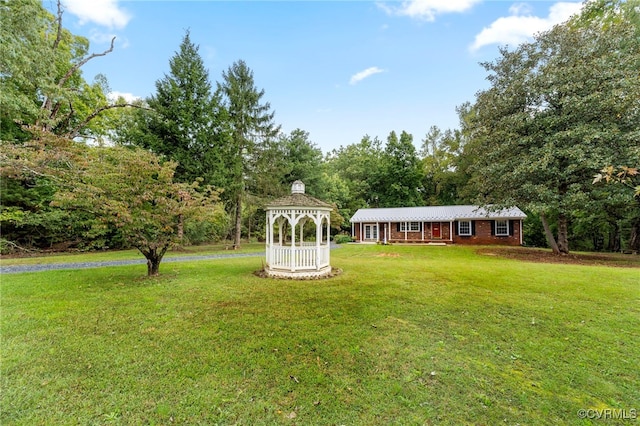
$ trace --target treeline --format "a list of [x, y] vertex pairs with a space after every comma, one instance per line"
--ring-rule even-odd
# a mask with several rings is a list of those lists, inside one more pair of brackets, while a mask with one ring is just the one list
[[323, 155], [302, 128], [283, 134], [263, 90], [255, 86], [252, 69], [241, 59], [231, 65], [214, 84], [188, 31], [170, 62], [170, 72], [157, 80], [154, 95], [132, 103], [108, 98], [108, 80], [101, 75], [91, 84], [82, 78], [82, 64], [111, 52], [89, 53], [89, 42], [63, 28], [60, 6], [56, 16], [46, 11], [38, 0], [2, 2], [0, 100], [2, 250], [137, 248], [150, 260], [150, 274], [155, 272], [164, 252], [174, 244], [196, 244], [230, 239], [237, 248], [241, 241], [264, 237], [264, 204], [289, 192], [293, 180], [304, 180], [308, 193], [335, 205], [332, 223], [333, 233], [350, 231], [349, 218], [358, 208], [456, 204], [517, 205], [530, 215], [524, 225], [527, 245], [548, 246], [561, 254], [573, 250], [640, 250], [640, 195], [637, 170], [640, 160], [640, 30], [638, 11], [629, 1], [589, 1], [581, 15], [512, 49], [501, 49], [497, 60], [484, 64], [491, 87], [477, 93], [475, 100], [459, 107], [460, 129], [445, 130], [432, 126], [420, 141], [408, 133], [391, 131], [385, 141], [367, 136]]

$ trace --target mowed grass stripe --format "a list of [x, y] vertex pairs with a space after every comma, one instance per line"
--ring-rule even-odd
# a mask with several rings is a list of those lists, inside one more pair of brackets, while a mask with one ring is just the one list
[[299, 281], [260, 279], [252, 274], [262, 263], [254, 258], [163, 264], [160, 277], [148, 279], [134, 266], [10, 275], [2, 278], [2, 424], [344, 424], [581, 424], [576, 412], [581, 408], [632, 409], [639, 399], [640, 294], [637, 269], [528, 263], [477, 254], [469, 247], [347, 246], [332, 252], [332, 264], [344, 270], [340, 276], [324, 281]]

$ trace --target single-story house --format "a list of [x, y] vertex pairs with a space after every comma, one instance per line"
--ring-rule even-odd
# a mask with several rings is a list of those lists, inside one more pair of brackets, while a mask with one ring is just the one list
[[515, 207], [495, 211], [474, 205], [455, 205], [453, 206], [435, 206], [388, 208], [371, 208], [359, 209], [350, 220], [352, 227], [352, 238], [358, 242], [421, 243], [523, 245], [522, 225], [526, 215], [519, 208]]

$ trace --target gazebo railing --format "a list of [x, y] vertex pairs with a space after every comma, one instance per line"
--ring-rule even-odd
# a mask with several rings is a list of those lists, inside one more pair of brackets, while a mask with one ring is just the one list
[[321, 244], [319, 248], [313, 243], [303, 243], [302, 247], [298, 245], [294, 247], [288, 246], [282, 246], [275, 244], [267, 250], [271, 257], [266, 260], [270, 268], [292, 270], [317, 270], [329, 265], [329, 250], [330, 248], [328, 244]]

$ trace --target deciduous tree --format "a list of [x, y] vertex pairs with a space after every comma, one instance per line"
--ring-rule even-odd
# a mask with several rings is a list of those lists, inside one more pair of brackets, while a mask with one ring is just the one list
[[85, 162], [70, 175], [66, 174], [65, 178], [70, 184], [67, 189], [58, 192], [56, 196], [56, 204], [65, 209], [79, 209], [89, 211], [105, 223], [114, 225], [131, 245], [139, 250], [147, 258], [148, 275], [158, 275], [160, 264], [166, 251], [179, 240], [179, 228], [181, 221], [196, 215], [202, 218], [216, 213], [217, 194], [209, 190], [199, 192], [197, 182], [192, 184], [174, 182], [176, 163], [162, 160], [157, 156], [145, 150], [121, 147], [99, 147], [87, 149]]
[[[638, 125], [640, 118], [640, 40], [638, 36], [638, 12], [618, 1], [586, 3], [586, 14], [594, 19], [576, 19], [537, 36], [533, 42], [523, 44], [512, 50], [502, 48], [500, 58], [494, 62], [483, 64], [489, 73], [490, 88], [479, 92], [466, 128], [472, 140], [467, 145], [470, 157], [474, 158], [472, 184], [481, 204], [514, 205], [540, 214], [550, 245], [556, 253], [569, 252], [568, 229], [572, 214], [590, 202], [591, 176], [605, 164], [630, 164], [638, 139]], [[548, 221], [556, 217], [558, 234], [554, 238]], [[615, 25], [607, 25], [599, 16], [610, 17], [615, 14]], [[604, 7], [608, 13], [591, 14], [593, 7]]]
[[413, 144], [413, 136], [403, 131], [399, 138], [393, 130], [389, 135], [382, 159], [381, 168], [376, 171], [372, 171], [373, 176], [377, 176], [375, 190], [381, 206], [387, 207], [418, 206], [424, 204], [422, 188], [424, 173], [414, 145]]
[[58, 0], [56, 16], [45, 10], [40, 1], [32, 0], [0, 1], [0, 11], [2, 16], [0, 54], [0, 140], [24, 140], [30, 137], [24, 126], [52, 132], [71, 138], [81, 137], [94, 139], [104, 136], [106, 130], [97, 119], [103, 111], [130, 105], [126, 103], [119, 104], [108, 102], [106, 95], [108, 88], [105, 77], [99, 75], [93, 83], [88, 83], [82, 75], [82, 67], [91, 60], [107, 55], [114, 49], [114, 38], [109, 48], [101, 52], [89, 53], [89, 39], [73, 34], [62, 26], [63, 8]]

